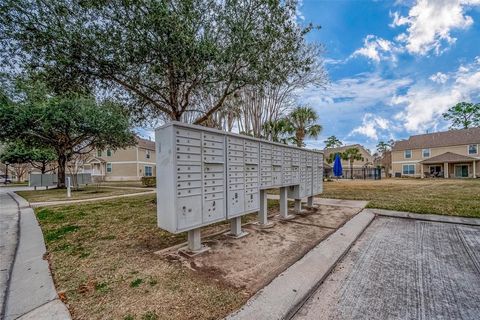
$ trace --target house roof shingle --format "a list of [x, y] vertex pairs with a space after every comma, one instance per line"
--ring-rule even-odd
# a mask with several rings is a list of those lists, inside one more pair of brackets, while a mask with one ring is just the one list
[[472, 157], [461, 155], [454, 153], [450, 152], [446, 152], [437, 156], [421, 161], [420, 163], [425, 164], [446, 163], [471, 162], [470, 161], [478, 160], [477, 159]]
[[136, 137], [137, 145], [138, 147], [150, 150], [155, 151], [155, 142], [150, 140], [145, 139], [138, 137]]
[[393, 148], [393, 151], [400, 151], [410, 149], [416, 149], [438, 147], [443, 147], [457, 145], [473, 144], [480, 143], [480, 127], [473, 128], [453, 130], [412, 136], [407, 140], [396, 141]]

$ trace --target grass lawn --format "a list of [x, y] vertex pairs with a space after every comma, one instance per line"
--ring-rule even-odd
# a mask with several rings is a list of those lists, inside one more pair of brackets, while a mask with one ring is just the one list
[[[35, 212], [42, 228], [49, 253], [48, 257], [58, 291], [64, 296], [75, 319], [211, 319], [223, 317], [243, 304], [248, 297], [241, 289], [230, 287], [181, 266], [175, 261], [170, 261], [155, 254], [155, 251], [186, 241], [186, 233], [175, 235], [159, 229], [156, 224], [156, 213], [155, 194], [129, 198], [123, 198], [107, 201], [50, 207], [36, 208]], [[223, 223], [202, 229], [202, 233], [216, 232], [227, 227]], [[253, 214], [243, 218], [247, 221], [256, 218]], [[269, 201], [269, 207], [275, 205], [276, 201]]]
[[356, 200], [368, 200], [370, 201], [367, 207], [422, 213], [427, 213], [471, 217], [480, 217], [480, 179], [473, 180], [447, 179], [384, 179], [379, 181], [367, 180], [343, 180], [324, 183], [324, 192], [320, 197]]
[[[121, 195], [125, 194], [138, 193], [142, 192], [142, 190], [136, 189], [123, 189], [93, 186], [89, 185], [77, 190], [72, 189], [72, 197], [67, 199], [67, 193], [66, 189], [56, 189], [29, 191], [18, 191], [17, 193], [28, 201], [31, 202], [58, 201], [61, 200], [75, 200], [110, 196]], [[145, 191], [149, 191], [147, 188]]]

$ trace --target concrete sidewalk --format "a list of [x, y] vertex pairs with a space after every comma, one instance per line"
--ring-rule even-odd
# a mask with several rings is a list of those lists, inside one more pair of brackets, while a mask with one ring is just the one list
[[[9, 230], [0, 233], [0, 241], [2, 245], [2, 270], [6, 267], [7, 273], [1, 272], [2, 277], [0, 281], [0, 292], [3, 292], [2, 307], [3, 319], [7, 320], [20, 319], [51, 319], [55, 320], [72, 319], [65, 305], [59, 300], [49, 268], [48, 262], [44, 258], [46, 251], [42, 232], [33, 211], [24, 199], [13, 193], [7, 193], [3, 191], [0, 195], [1, 206], [0, 219], [2, 227]], [[5, 267], [3, 263], [4, 252], [6, 253]], [[4, 221], [9, 222], [4, 225]]]
[[318, 286], [334, 267], [374, 218], [374, 214], [367, 210], [363, 210], [325, 240], [309, 252], [301, 259], [291, 266], [277, 277], [269, 284], [252, 297], [241, 309], [226, 318], [230, 320], [240, 320], [261, 319], [268, 320], [285, 319], [291, 317]]
[[480, 227], [470, 223], [443, 221], [446, 217], [438, 216], [436, 222], [402, 217], [388, 217], [383, 215], [377, 217], [319, 288], [309, 299], [295, 316], [294, 320], [333, 320], [432, 319], [479, 319], [480, 311], [480, 251]]
[[49, 206], [62, 205], [79, 203], [99, 201], [121, 198], [139, 196], [151, 194], [155, 194], [157, 192], [154, 190], [152, 191], [148, 191], [137, 193], [126, 194], [111, 196], [91, 198], [86, 199], [70, 200], [49, 201], [45, 202], [32, 202], [29, 204], [33, 207], [38, 207]]
[[16, 250], [18, 241], [19, 217], [19, 212], [18, 205], [8, 193], [0, 193], [0, 274], [0, 319], [3, 319], [5, 308], [6, 295], [13, 265]]

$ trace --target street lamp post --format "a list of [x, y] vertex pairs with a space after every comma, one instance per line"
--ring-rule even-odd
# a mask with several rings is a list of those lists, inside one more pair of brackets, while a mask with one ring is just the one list
[[9, 162], [5, 162], [5, 179], [4, 183], [5, 185], [7, 184], [8, 176], [8, 168]]

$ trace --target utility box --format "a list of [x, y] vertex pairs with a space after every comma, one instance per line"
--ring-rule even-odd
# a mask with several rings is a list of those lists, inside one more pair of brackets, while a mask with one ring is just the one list
[[157, 219], [159, 227], [173, 233], [178, 233], [195, 229], [221, 221], [234, 218], [260, 210], [260, 190], [290, 186], [300, 191], [291, 194], [294, 199], [313, 195], [322, 190], [322, 176], [323, 153], [266, 141], [246, 136], [224, 132], [219, 130], [177, 122], [173, 122], [156, 130], [157, 174]]

